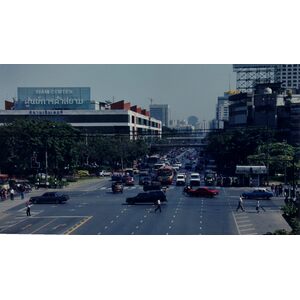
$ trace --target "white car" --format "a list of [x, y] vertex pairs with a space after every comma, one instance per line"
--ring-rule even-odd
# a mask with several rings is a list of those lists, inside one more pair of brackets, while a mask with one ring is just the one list
[[107, 176], [111, 176], [112, 174], [112, 173], [108, 171], [103, 170], [99, 172], [99, 176], [103, 177]]
[[200, 180], [200, 174], [198, 173], [191, 173], [190, 178], [190, 180]]
[[176, 184], [177, 186], [181, 185], [185, 185], [186, 183], [186, 178], [185, 174], [178, 174], [176, 180]]

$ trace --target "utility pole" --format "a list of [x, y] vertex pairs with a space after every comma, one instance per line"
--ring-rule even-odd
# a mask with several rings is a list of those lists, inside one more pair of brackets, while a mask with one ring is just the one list
[[87, 154], [87, 158], [86, 163], [88, 166], [89, 162], [88, 147], [88, 135], [86, 132], [85, 137], [85, 142]]

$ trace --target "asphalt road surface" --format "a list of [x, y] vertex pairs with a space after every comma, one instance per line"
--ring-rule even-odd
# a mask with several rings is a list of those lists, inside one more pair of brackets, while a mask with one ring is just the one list
[[221, 194], [214, 198], [199, 198], [189, 197], [182, 194], [183, 187], [170, 186], [167, 192], [168, 203], [162, 203], [162, 212], [154, 212], [155, 206], [151, 204], [143, 204], [127, 205], [125, 201], [127, 197], [133, 196], [142, 191], [142, 187], [138, 185], [131, 187], [124, 187], [124, 194], [112, 194], [110, 187], [112, 182], [107, 178], [78, 187], [67, 192], [70, 196], [70, 200], [64, 204], [36, 204], [32, 206], [31, 217], [27, 217], [24, 204], [15, 207], [7, 211], [7, 216], [0, 220], [0, 234], [66, 234], [89, 235], [221, 235], [254, 234], [264, 234], [268, 231], [272, 232], [277, 229], [291, 230], [281, 215], [280, 208], [282, 204], [282, 199], [274, 198], [270, 200], [261, 201], [261, 205], [265, 208], [265, 212], [257, 214], [255, 210], [256, 200], [244, 200], [246, 212], [235, 212], [239, 196], [245, 188], [218, 188]]

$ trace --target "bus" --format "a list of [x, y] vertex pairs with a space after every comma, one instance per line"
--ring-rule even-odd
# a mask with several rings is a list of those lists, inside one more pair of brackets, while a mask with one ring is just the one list
[[172, 183], [174, 176], [174, 169], [170, 166], [163, 166], [157, 170], [157, 180], [162, 184], [172, 184]]

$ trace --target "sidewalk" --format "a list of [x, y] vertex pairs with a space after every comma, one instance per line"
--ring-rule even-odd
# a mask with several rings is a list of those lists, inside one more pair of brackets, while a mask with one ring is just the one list
[[34, 189], [29, 193], [25, 193], [25, 195], [24, 199], [21, 199], [21, 196], [18, 194], [15, 195], [14, 200], [10, 200], [9, 196], [8, 199], [3, 201], [0, 200], [0, 219], [8, 215], [7, 211], [14, 207], [23, 204], [25, 208], [25, 206], [26, 200], [27, 202], [30, 198], [30, 197], [42, 195], [44, 193], [48, 191], [50, 192], [53, 191], [61, 192], [62, 193], [70, 191], [75, 188], [78, 188], [87, 184], [95, 182], [95, 183], [100, 181], [103, 177], [99, 178], [92, 178], [80, 180], [76, 182], [70, 182], [68, 186], [64, 188], [60, 189], [48, 189], [44, 188], [38, 189]]

